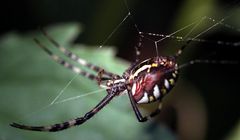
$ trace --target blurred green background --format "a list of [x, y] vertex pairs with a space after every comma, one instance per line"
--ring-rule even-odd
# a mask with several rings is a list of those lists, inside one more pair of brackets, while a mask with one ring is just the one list
[[[102, 92], [67, 102], [54, 105], [47, 107], [64, 87], [75, 75], [70, 71], [55, 63], [33, 42], [33, 38], [38, 37], [46, 46], [52, 46], [39, 32], [37, 27], [43, 27], [55, 39], [63, 45], [69, 48], [83, 58], [110, 71], [121, 75], [134, 59], [134, 47], [138, 41], [137, 32], [134, 26], [135, 22], [141, 31], [146, 32], [169, 34], [193, 22], [198, 18], [206, 16], [219, 20], [226, 18], [224, 23], [231, 26], [227, 27], [222, 24], [199, 37], [208, 40], [219, 40], [227, 42], [239, 42], [240, 14], [239, 6], [240, 1], [194, 0], [179, 1], [175, 0], [161, 1], [154, 0], [142, 1], [132, 0], [126, 1], [134, 19], [127, 19], [111, 37], [100, 50], [98, 46], [102, 44], [108, 36], [124, 18], [127, 14], [128, 10], [123, 0], [112, 1], [108, 0], [99, 1], [75, 0], [49, 0], [35, 1], [26, 0], [24, 1], [9, 1], [0, 5], [1, 25], [0, 54], [0, 140], [21, 140], [44, 139], [49, 140], [82, 139], [86, 140], [99, 139], [137, 139], [152, 140], [159, 139], [170, 140], [179, 139], [188, 140], [219, 139], [236, 140], [240, 139], [239, 118], [240, 114], [239, 105], [239, 65], [223, 65], [219, 64], [213, 65], [195, 65], [182, 69], [178, 83], [169, 96], [165, 97], [162, 113], [152, 120], [145, 123], [138, 123], [132, 110], [127, 96], [122, 96], [115, 99], [93, 118], [83, 125], [60, 132], [54, 133], [45, 133], [20, 130], [9, 127], [9, 123], [16, 122], [32, 125], [46, 125], [65, 121], [82, 115], [96, 105], [106, 93]], [[192, 42], [188, 47], [178, 62], [182, 64], [196, 58], [206, 58], [212, 60], [230, 60], [239, 61], [239, 46], [224, 46], [213, 43]], [[95, 83], [78, 75], [63, 94], [58, 101], [88, 93], [99, 89]], [[180, 42], [175, 39], [168, 39], [159, 44], [159, 55], [166, 55], [172, 54], [185, 42]], [[142, 51], [142, 59], [155, 56], [156, 52], [152, 42], [144, 41]], [[214, 23], [207, 20], [199, 25], [190, 36], [190, 38], [206, 29]], [[183, 36], [192, 29], [188, 29], [176, 35]], [[145, 111], [149, 110], [149, 106], [144, 106]]]

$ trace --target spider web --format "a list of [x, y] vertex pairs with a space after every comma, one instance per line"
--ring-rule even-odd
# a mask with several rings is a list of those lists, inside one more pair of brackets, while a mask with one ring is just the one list
[[[153, 55], [159, 56], [159, 51], [160, 43], [168, 39], [187, 44], [189, 44], [188, 42], [202, 43], [209, 44], [214, 44], [218, 46], [229, 47], [227, 46], [236, 47], [240, 46], [240, 41], [236, 42], [217, 40], [211, 40], [200, 38], [204, 35], [219, 27], [221, 27], [225, 28], [229, 30], [233, 30], [239, 33], [240, 29], [232, 25], [225, 23], [226, 20], [230, 18], [235, 14], [233, 12], [229, 15], [224, 17], [219, 20], [217, 20], [212, 17], [205, 16], [197, 18], [193, 21], [190, 23], [171, 33], [155, 33], [151, 32], [143, 31], [139, 28], [138, 23], [135, 22], [134, 15], [133, 15], [129, 6], [125, 0], [124, 0], [127, 11], [127, 13], [120, 22], [106, 38], [98, 47], [100, 49], [105, 46], [105, 45], [112, 37], [127, 21], [131, 21], [131, 22], [134, 26], [134, 28], [137, 32], [137, 36], [143, 40], [151, 41], [154, 45], [156, 53], [156, 54]], [[42, 110], [46, 109], [55, 105], [64, 103], [75, 100], [98, 93], [105, 90], [106, 89], [100, 89], [88, 92], [88, 93], [83, 94], [61, 100], [58, 99], [64, 94], [64, 92], [78, 76], [76, 73], [59, 92], [55, 98], [47, 105], [40, 109], [34, 112], [28, 114], [27, 116], [30, 116]], [[194, 59], [180, 65], [179, 68], [181, 69], [188, 66], [192, 64], [199, 63], [222, 64], [236, 64], [239, 62], [237, 61], [232, 61], [224, 60], [220, 61], [204, 59]], [[202, 24], [204, 24], [204, 22], [208, 22], [212, 23], [208, 27], [196, 34], [194, 34], [194, 31]], [[188, 30], [187, 33], [181, 36], [177, 34], [180, 33], [187, 30]], [[142, 42], [141, 43], [140, 41], [136, 43], [139, 44], [143, 46], [144, 41]], [[238, 7], [239, 4], [238, 4], [234, 7]], [[170, 71], [172, 70], [168, 71], [166, 72], [172, 72]]]

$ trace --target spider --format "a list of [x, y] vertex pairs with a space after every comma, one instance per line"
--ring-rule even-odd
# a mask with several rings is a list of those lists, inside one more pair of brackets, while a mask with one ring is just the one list
[[[67, 49], [63, 47], [50, 36], [43, 30], [41, 30], [44, 36], [58, 49], [67, 57], [83, 66], [96, 72], [95, 74], [91, 74], [65, 61], [60, 57], [54, 54], [36, 38], [34, 40], [38, 46], [44, 50], [53, 60], [77, 74], [81, 75], [89, 79], [97, 82], [99, 86], [106, 89], [107, 94], [93, 109], [88, 112], [83, 116], [65, 122], [47, 126], [31, 126], [15, 123], [9, 124], [14, 127], [26, 130], [54, 132], [63, 130], [75, 126], [80, 125], [84, 123], [90, 119], [111, 101], [114, 97], [122, 95], [126, 90], [130, 101], [131, 105], [136, 117], [139, 122], [144, 122], [160, 113], [162, 106], [162, 101], [163, 97], [168, 94], [175, 85], [178, 78], [179, 69], [181, 68], [177, 63], [178, 58], [186, 47], [192, 40], [189, 40], [182, 46], [180, 48], [174, 55], [170, 56], [157, 56], [147, 59], [143, 61], [139, 61], [142, 37], [144, 39], [144, 35], [139, 32], [139, 43], [135, 47], [136, 59], [126, 71], [120, 76], [107, 71], [100, 67], [93, 64], [89, 63], [72, 52]], [[139, 109], [137, 105], [140, 104], [147, 104], [153, 102], [158, 102], [158, 107], [152, 112], [149, 115], [143, 116]], [[215, 63], [215, 61], [211, 62], [207, 60], [196, 60], [189, 61], [188, 65], [189, 64], [202, 63]], [[157, 45], [157, 42], [154, 43]]]

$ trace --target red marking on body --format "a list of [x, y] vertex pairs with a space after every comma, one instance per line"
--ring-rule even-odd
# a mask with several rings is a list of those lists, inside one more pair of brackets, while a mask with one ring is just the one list
[[135, 83], [136, 85], [136, 89], [134, 94], [133, 92], [133, 96], [136, 101], [138, 101], [143, 97], [145, 92], [149, 93], [152, 92], [153, 89], [155, 85], [159, 83], [161, 79], [161, 74], [162, 76], [161, 72], [157, 71], [159, 72], [151, 73], [149, 73], [147, 74], [142, 77], [141, 76], [141, 80], [138, 79]]
[[134, 94], [133, 92], [133, 96], [136, 101], [139, 101], [142, 97], [144, 93], [144, 86], [142, 86], [143, 84], [142, 85], [142, 80], [138, 81], [135, 82], [136, 86], [136, 89]]
[[160, 71], [158, 71], [154, 73], [150, 73], [146, 75], [145, 74], [144, 82], [145, 80], [144, 89], [148, 92], [152, 91], [154, 86], [157, 84], [159, 84], [159, 83], [162, 79], [162, 75]]

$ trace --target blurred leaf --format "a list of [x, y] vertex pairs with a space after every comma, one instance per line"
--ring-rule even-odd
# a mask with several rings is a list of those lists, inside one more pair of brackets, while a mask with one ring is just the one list
[[231, 131], [231, 134], [225, 139], [228, 140], [239, 140], [240, 138], [240, 123], [238, 122], [239, 123], [235, 123], [237, 124], [233, 131]]
[[[86, 97], [60, 104], [53, 105], [45, 109], [57, 95], [60, 91], [75, 75], [74, 73], [52, 61], [49, 56], [36, 45], [33, 41], [34, 36], [39, 38], [43, 44], [54, 49], [40, 33], [30, 33], [25, 35], [21, 35], [14, 33], [9, 33], [1, 38], [0, 45], [0, 61], [1, 65], [0, 88], [0, 139], [16, 139], [20, 140], [45, 139], [55, 139], [59, 140], [72, 139], [70, 140], [79, 139], [133, 139], [138, 137], [139, 132], [142, 128], [135, 118], [134, 113], [129, 111], [129, 102], [126, 96], [115, 99], [105, 108], [90, 120], [86, 123], [80, 126], [56, 133], [46, 133], [26, 131], [10, 127], [9, 124], [14, 121], [30, 125], [47, 125], [62, 122], [83, 115], [98, 103], [106, 94], [106, 92], [100, 92], [95, 95]], [[127, 63], [122, 60], [115, 58], [115, 51], [111, 48], [104, 47], [101, 49], [94, 47], [88, 47], [84, 45], [77, 45], [71, 50], [90, 62], [97, 64], [115, 73], [121, 74], [127, 67]], [[46, 29], [49, 33], [53, 37], [62, 44], [69, 46], [69, 42], [73, 41], [79, 33], [80, 29], [78, 25], [74, 24], [67, 24], [65, 25], [60, 25]], [[88, 92], [98, 90], [97, 84], [83, 77], [78, 76], [65, 91], [60, 100], [70, 97], [81, 95]]]

